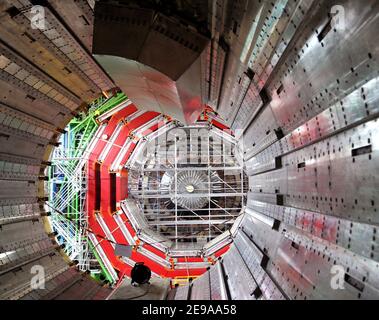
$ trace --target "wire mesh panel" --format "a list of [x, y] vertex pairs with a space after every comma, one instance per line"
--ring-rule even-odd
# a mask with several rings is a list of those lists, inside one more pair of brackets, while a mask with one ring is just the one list
[[232, 246], [228, 253], [223, 260], [223, 264], [227, 277], [228, 286], [232, 300], [247, 300], [256, 299], [256, 293], [257, 285], [249, 270], [243, 260], [236, 247]]
[[191, 295], [190, 300], [210, 300], [210, 276], [209, 272], [207, 272], [192, 282]]
[[214, 267], [210, 268], [209, 272], [210, 280], [210, 299], [213, 300], [226, 300], [228, 299], [224, 277], [222, 270], [221, 264], [219, 261]]
[[190, 287], [191, 286], [188, 285], [184, 286], [180, 286], [176, 288], [175, 300], [188, 300], [189, 291]]

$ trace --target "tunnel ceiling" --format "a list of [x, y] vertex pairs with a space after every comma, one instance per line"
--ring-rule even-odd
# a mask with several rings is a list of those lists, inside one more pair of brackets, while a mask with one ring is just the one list
[[[195, 124], [207, 104], [214, 111], [209, 121], [223, 130], [229, 128], [243, 155], [237, 157], [247, 176], [248, 190], [241, 214], [232, 228], [228, 252], [205, 261], [210, 268], [188, 286], [182, 286], [170, 291], [169, 299], [379, 299], [378, 206], [378, 147], [379, 47], [376, 40], [379, 27], [379, 3], [374, 0], [355, 1], [351, 0], [199, 1], [160, 1], [100, 1], [98, 8], [116, 6], [123, 9], [102, 15], [92, 0], [2, 0], [0, 7], [0, 299], [106, 299], [112, 289], [103, 285], [104, 278], [111, 284], [125, 275], [119, 272], [123, 263], [113, 252], [117, 249], [126, 255], [124, 247], [113, 247], [112, 237], [119, 221], [134, 237], [132, 224], [142, 223], [127, 211], [139, 212], [140, 202], [128, 198], [117, 205], [120, 194], [112, 194], [112, 202], [123, 214], [114, 216], [103, 224], [102, 207], [107, 204], [94, 198], [92, 219], [97, 221], [98, 230], [91, 230], [91, 220], [87, 218], [87, 193], [76, 192], [76, 198], [61, 197], [62, 203], [52, 204], [48, 186], [55, 178], [48, 175], [54, 167], [52, 160], [83, 162], [92, 171], [65, 172], [76, 186], [84, 186], [96, 196], [98, 173], [110, 175], [111, 171], [101, 170], [101, 154], [90, 152], [92, 138], [100, 130], [113, 130], [99, 135], [100, 140], [112, 139], [112, 132], [122, 128], [118, 121], [138, 112], [136, 119], [150, 115], [140, 125], [154, 119], [169, 126], [179, 121], [184, 125]], [[66, 154], [57, 154], [60, 144], [69, 131], [77, 133], [75, 147]], [[46, 289], [34, 289], [30, 284], [36, 264], [44, 269]], [[105, 184], [129, 180], [128, 168], [116, 168]], [[109, 51], [95, 41], [103, 26], [109, 28]], [[64, 216], [65, 228], [55, 231], [49, 223], [56, 216]], [[88, 240], [82, 249], [75, 251], [75, 239], [70, 231]], [[64, 201], [76, 204], [72, 212], [57, 212], [56, 205], [66, 205]], [[189, 194], [198, 185], [192, 180], [183, 187]], [[335, 288], [333, 280], [339, 270], [342, 288]], [[133, 152], [136, 164], [148, 158]], [[86, 274], [87, 270], [97, 270], [94, 281]], [[62, 232], [73, 241], [62, 245]], [[160, 257], [171, 264], [160, 271], [172, 270], [171, 260]], [[163, 237], [158, 232], [141, 237]], [[149, 181], [132, 176], [136, 183]], [[159, 255], [159, 248], [145, 251]], [[189, 263], [179, 255], [177, 263]], [[97, 242], [108, 243], [105, 251]], [[112, 260], [103, 259], [111, 252]], [[111, 223], [108, 236], [106, 222]], [[143, 40], [143, 45], [130, 46]], [[143, 141], [143, 132], [137, 135]], [[144, 206], [152, 204], [145, 199]], [[197, 198], [200, 207], [203, 199]]]
[[93, 53], [96, 59], [111, 76], [122, 90], [127, 94], [140, 109], [151, 110], [167, 114], [184, 123], [191, 124], [195, 122], [202, 111], [205, 103], [202, 71], [206, 66], [206, 48], [210, 41], [210, 32], [208, 28], [208, 3], [199, 1], [190, 4], [184, 1], [121, 1], [117, 2], [99, 1], [95, 7], [94, 22]]

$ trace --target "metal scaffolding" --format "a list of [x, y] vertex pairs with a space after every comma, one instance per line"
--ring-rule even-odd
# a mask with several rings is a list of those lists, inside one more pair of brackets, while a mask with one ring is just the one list
[[92, 103], [89, 107], [88, 112], [84, 112], [80, 114], [70, 122], [63, 133], [60, 138], [60, 145], [54, 149], [50, 160], [52, 165], [49, 168], [49, 180], [48, 184], [49, 196], [49, 200], [47, 204], [51, 212], [50, 220], [53, 230], [57, 235], [57, 242], [62, 245], [69, 259], [78, 263], [78, 268], [83, 271], [91, 271], [91, 273], [96, 273], [100, 272], [100, 266], [91, 248], [92, 247], [87, 233], [88, 227], [88, 218], [86, 210], [87, 176], [87, 169], [89, 152], [87, 148], [90, 142], [94, 137], [99, 128], [96, 118], [123, 102], [128, 98], [123, 94], [118, 94], [109, 98], [102, 97]]
[[[213, 145], [211, 139], [211, 132], [212, 128], [207, 126], [209, 134], [204, 138], [205, 142], [200, 149], [206, 157], [206, 162], [194, 164], [190, 161], [183, 163], [183, 157], [180, 153], [179, 143], [176, 138], [172, 141], [173, 150], [168, 151], [166, 146], [158, 146], [149, 160], [148, 158], [142, 167], [132, 169], [131, 176], [135, 176], [129, 182], [129, 195], [138, 200], [142, 208], [151, 228], [160, 234], [178, 242], [187, 239], [191, 241], [198, 241], [202, 238], [206, 242], [213, 239], [228, 229], [239, 215], [246, 195], [246, 188], [244, 184], [244, 174], [243, 167], [232, 154], [225, 154], [225, 146], [218, 150]], [[216, 164], [213, 160], [216, 155], [221, 157], [221, 162]], [[190, 153], [189, 157], [193, 158], [197, 156]], [[183, 129], [193, 129], [184, 127]], [[164, 156], [159, 155], [163, 152]]]

